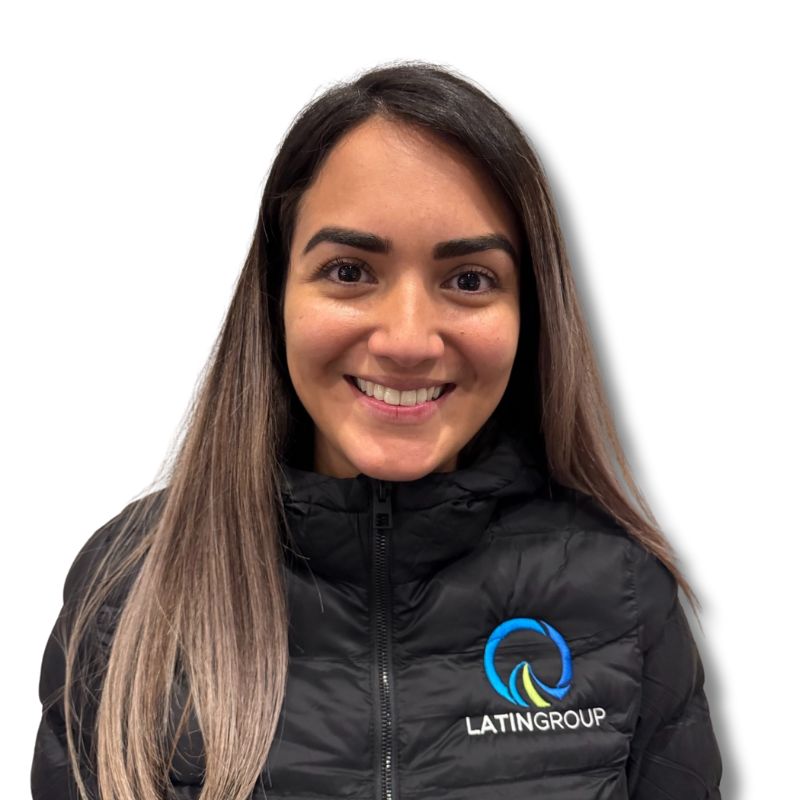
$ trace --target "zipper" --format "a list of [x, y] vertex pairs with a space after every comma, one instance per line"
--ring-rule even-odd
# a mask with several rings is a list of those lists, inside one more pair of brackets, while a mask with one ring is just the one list
[[392, 528], [391, 483], [380, 479], [371, 479], [373, 504], [372, 525], [373, 530], [372, 547], [372, 605], [374, 612], [374, 661], [378, 701], [375, 705], [375, 726], [377, 767], [376, 774], [376, 800], [398, 800], [395, 755], [393, 680], [391, 657], [391, 619], [392, 593], [389, 572], [390, 532]]

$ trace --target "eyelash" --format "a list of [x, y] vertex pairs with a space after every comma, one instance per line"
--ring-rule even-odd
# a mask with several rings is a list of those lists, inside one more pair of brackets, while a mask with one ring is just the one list
[[[342, 266], [354, 266], [368, 271], [365, 264], [356, 260], [337, 257], [330, 261], [322, 264], [315, 270], [314, 276], [327, 276], [335, 269]], [[471, 292], [462, 290], [462, 294], [473, 295], [479, 295], [488, 294], [499, 289], [499, 282], [493, 273], [484, 268], [475, 266], [476, 267], [470, 267], [457, 274], [454, 278], [459, 275], [472, 272], [486, 277], [492, 284], [488, 290]], [[357, 286], [361, 282], [331, 281], [338, 285], [350, 285]]]

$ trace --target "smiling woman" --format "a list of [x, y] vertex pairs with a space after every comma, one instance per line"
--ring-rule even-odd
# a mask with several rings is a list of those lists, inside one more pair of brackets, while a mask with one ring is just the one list
[[[464, 151], [414, 127], [373, 117], [346, 133], [333, 148], [299, 205], [283, 302], [287, 359], [292, 385], [315, 425], [313, 470], [342, 478], [362, 473], [390, 480], [412, 480], [434, 471], [455, 470], [457, 455], [493, 413], [506, 389], [517, 350], [519, 331], [519, 296], [516, 253], [521, 250], [521, 238], [512, 208], [477, 161]], [[449, 384], [453, 388], [435, 401], [427, 397], [426, 389]], [[367, 397], [353, 391], [349, 375], [366, 382]]]
[[719, 798], [721, 761], [705, 696], [702, 664], [677, 592], [696, 599], [630, 471], [614, 428], [545, 174], [525, 134], [498, 103], [463, 76], [435, 64], [411, 62], [379, 67], [326, 91], [296, 117], [271, 167], [250, 249], [184, 435], [159, 488], [134, 501], [90, 537], [66, 576], [63, 607], [43, 657], [40, 688], [43, 710], [30, 773], [34, 800], [107, 800], [317, 798], [529, 798]]

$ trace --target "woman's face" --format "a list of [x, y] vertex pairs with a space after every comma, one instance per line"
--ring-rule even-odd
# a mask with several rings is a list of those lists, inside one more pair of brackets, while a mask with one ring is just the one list
[[[492, 235], [503, 237], [519, 255], [521, 246], [512, 211], [488, 175], [467, 154], [417, 129], [372, 116], [338, 141], [299, 203], [285, 287], [284, 318], [288, 366], [294, 389], [315, 425], [314, 471], [336, 477], [353, 477], [360, 473], [388, 480], [410, 481], [432, 472], [455, 470], [457, 454], [493, 413], [508, 383], [519, 339], [519, 291], [516, 259], [495, 240], [483, 251], [459, 241]], [[380, 384], [376, 397], [361, 393], [350, 376]], [[438, 399], [428, 400], [423, 389], [450, 384]]]

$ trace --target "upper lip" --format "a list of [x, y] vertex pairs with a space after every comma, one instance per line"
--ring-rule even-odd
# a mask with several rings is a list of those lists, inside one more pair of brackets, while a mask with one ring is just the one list
[[450, 384], [450, 382], [424, 378], [403, 378], [387, 376], [380, 377], [369, 375], [360, 374], [351, 376], [366, 381], [379, 384], [386, 387], [401, 390], [409, 390], [413, 389], [446, 386]]

